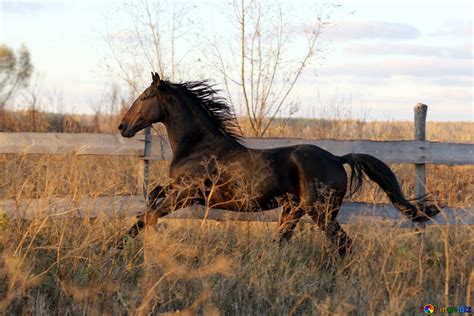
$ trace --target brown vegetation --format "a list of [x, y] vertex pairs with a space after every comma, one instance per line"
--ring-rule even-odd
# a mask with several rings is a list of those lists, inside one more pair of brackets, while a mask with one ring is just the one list
[[[418, 314], [420, 305], [429, 303], [439, 306], [473, 305], [474, 273], [474, 236], [472, 227], [430, 227], [427, 231], [424, 250], [421, 255], [417, 235], [411, 230], [356, 223], [345, 228], [354, 241], [354, 255], [342, 260], [332, 256], [323, 234], [308, 224], [300, 225], [294, 239], [280, 248], [271, 242], [276, 223], [220, 223], [193, 221], [166, 221], [167, 228], [151, 229], [127, 244], [124, 250], [114, 254], [111, 245], [131, 224], [131, 218], [70, 219], [58, 217], [25, 221], [1, 215], [0, 220], [0, 311], [9, 314], [99, 314], [177, 312], [212, 314], [355, 314]], [[0, 197], [27, 200], [34, 197], [65, 196], [73, 197], [141, 193], [140, 165], [135, 157], [89, 157], [29, 155], [0, 155]], [[411, 122], [376, 122], [305, 120], [278, 120], [267, 136], [314, 138], [358, 139], [413, 139], [413, 128]], [[474, 172], [472, 167], [427, 166], [428, 190], [438, 199], [451, 206], [470, 207], [473, 202]], [[473, 123], [428, 123], [427, 139], [439, 141], [474, 142]], [[414, 192], [414, 167], [410, 165], [391, 165], [402, 183], [404, 192]], [[355, 199], [371, 202], [385, 202], [383, 193], [374, 186], [367, 185]], [[153, 183], [166, 183], [167, 163], [152, 162], [151, 179]], [[16, 130], [29, 132], [27, 120], [18, 118]], [[87, 131], [116, 132], [104, 126]], [[75, 116], [79, 126], [85, 126], [86, 117]], [[37, 131], [53, 131], [50, 121], [45, 128]], [[12, 112], [7, 115], [28, 115]]]

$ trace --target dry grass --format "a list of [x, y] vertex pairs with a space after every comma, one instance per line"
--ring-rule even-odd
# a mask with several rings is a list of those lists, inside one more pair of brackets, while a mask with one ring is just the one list
[[[414, 123], [406, 121], [379, 121], [369, 122], [349, 119], [345, 120], [301, 119], [285, 119], [276, 122], [269, 131], [267, 137], [296, 137], [310, 139], [332, 139], [345, 140], [356, 139], [379, 140], [414, 140]], [[427, 122], [426, 133], [427, 140], [432, 141], [449, 142], [474, 143], [474, 122]], [[247, 130], [244, 123], [244, 133]]]
[[168, 222], [168, 229], [153, 230], [129, 243], [125, 249], [117, 254], [110, 252], [111, 243], [129, 222], [123, 219], [100, 218], [95, 220], [36, 220], [28, 223], [4, 222], [0, 235], [2, 254], [0, 266], [1, 292], [0, 308], [10, 313], [57, 314], [112, 314], [186, 311], [192, 314], [199, 311], [205, 314], [322, 314], [416, 314], [421, 304], [448, 305], [470, 304], [469, 292], [474, 282], [474, 236], [472, 228], [449, 227], [434, 227], [427, 230], [425, 251], [420, 255], [417, 238], [410, 230], [373, 228], [368, 231], [366, 225], [357, 225], [346, 228], [355, 241], [354, 256], [341, 260], [333, 257], [321, 233], [302, 226], [294, 239], [282, 247], [277, 247], [271, 240], [276, 224], [242, 223], [201, 223], [194, 221]]
[[[271, 241], [277, 224], [253, 223], [222, 223], [191, 221], [167, 221], [167, 228], [150, 229], [132, 241], [119, 253], [113, 253], [111, 245], [131, 224], [131, 218], [70, 219], [53, 217], [23, 222], [3, 215], [0, 219], [0, 312], [7, 314], [143, 314], [180, 311], [186, 314], [304, 314], [331, 315], [335, 314], [374, 315], [420, 314], [419, 306], [428, 303], [439, 306], [473, 305], [474, 273], [474, 232], [472, 227], [431, 227], [427, 230], [424, 249], [421, 253], [417, 237], [412, 230], [357, 224], [344, 227], [355, 242], [354, 256], [342, 260], [333, 256], [323, 235], [309, 225], [300, 225], [294, 239], [280, 248]], [[76, 197], [115, 194], [139, 194], [141, 190], [140, 163], [133, 157], [83, 157], [31, 155], [1, 155], [0, 160], [0, 197], [21, 200], [37, 197], [62, 196]], [[268, 136], [318, 137], [325, 138], [411, 139], [413, 132], [408, 123], [363, 123], [363, 128], [355, 129], [352, 121], [327, 123], [341, 128], [311, 129], [277, 126]], [[470, 207], [473, 202], [474, 173], [472, 167], [428, 166], [428, 188], [435, 197], [452, 206]], [[433, 123], [427, 127], [430, 140], [474, 142], [471, 123]], [[414, 166], [392, 165], [406, 192], [413, 192]], [[385, 197], [376, 186], [367, 185], [356, 199], [371, 202], [384, 201]], [[166, 183], [166, 163], [153, 163], [151, 180], [155, 183]]]

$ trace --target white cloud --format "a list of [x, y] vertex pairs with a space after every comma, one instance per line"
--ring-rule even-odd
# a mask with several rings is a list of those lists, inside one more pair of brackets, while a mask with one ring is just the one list
[[447, 24], [442, 28], [431, 34], [429, 35], [434, 36], [439, 36], [460, 37], [471, 38], [472, 40], [473, 32], [473, 22], [472, 20], [470, 21], [458, 22], [454, 22]]
[[54, 8], [58, 8], [61, 4], [57, 2], [49, 2], [27, 1], [0, 1], [0, 11], [7, 13], [18, 14], [35, 14], [40, 12], [44, 12]]
[[382, 43], [376, 44], [354, 43], [345, 46], [344, 50], [346, 54], [351, 54], [367, 56], [368, 55], [403, 55], [412, 56], [435, 57], [445, 57], [457, 59], [472, 59], [473, 55], [471, 44], [466, 42], [465, 44], [461, 45], [458, 44], [449, 46], [437, 46], [417, 44], [397, 43]]
[[130, 31], [126, 30], [124, 30], [120, 31], [114, 32], [107, 36], [112, 40], [123, 41], [125, 41], [124, 42], [133, 40], [136, 38], [136, 34]]
[[412, 39], [420, 36], [419, 30], [413, 26], [406, 24], [386, 22], [384, 21], [350, 21], [346, 22], [341, 22], [337, 23], [327, 31], [323, 36], [328, 39], [341, 41], [342, 40], [378, 39]]
[[351, 76], [355, 77], [362, 76], [376, 78], [389, 78], [395, 76], [405, 76], [425, 78], [429, 80], [434, 79], [438, 79], [449, 77], [472, 77], [472, 66], [470, 60], [461, 60], [432, 58], [403, 58], [399, 59], [386, 59], [382, 60], [378, 63], [374, 62], [370, 63], [361, 63], [341, 64], [322, 68], [320, 72], [322, 76], [327, 75], [332, 75]]

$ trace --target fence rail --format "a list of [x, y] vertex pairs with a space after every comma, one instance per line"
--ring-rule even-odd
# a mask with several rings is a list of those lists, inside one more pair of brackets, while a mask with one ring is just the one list
[[[54, 197], [41, 199], [34, 199], [22, 201], [8, 200], [0, 200], [0, 213], [5, 213], [11, 218], [19, 217], [28, 219], [63, 216], [70, 217], [82, 217], [95, 218], [101, 216], [134, 216], [142, 214], [145, 210], [143, 197], [138, 195], [126, 196], [111, 196], [87, 197], [74, 200], [67, 197], [63, 198]], [[343, 224], [353, 224], [370, 221], [400, 227], [413, 227], [413, 223], [408, 220], [391, 204], [370, 204], [358, 202], [344, 202], [337, 217], [338, 221]], [[254, 221], [277, 222], [281, 211], [279, 208], [271, 210], [253, 213], [247, 212], [236, 212], [217, 209], [206, 209], [202, 207], [196, 206], [178, 210], [165, 217], [165, 219], [204, 219], [218, 221], [230, 220], [237, 221]], [[474, 211], [467, 209], [458, 209], [446, 208], [432, 220], [425, 224], [430, 225], [474, 225]], [[308, 216], [307, 220], [312, 221]]]
[[[370, 154], [387, 163], [464, 165], [474, 165], [474, 144], [408, 140], [400, 141], [336, 140], [313, 140], [294, 138], [244, 138], [243, 144], [252, 148], [270, 148], [302, 144], [312, 144], [327, 150], [336, 155], [342, 155], [353, 152]], [[130, 139], [123, 138], [118, 134], [89, 134], [85, 133], [77, 134], [55, 133], [0, 133], [0, 154], [26, 154], [31, 153], [61, 155], [112, 155], [116, 156], [127, 155], [144, 157], [144, 143], [145, 135], [139, 135]], [[169, 160], [173, 157], [167, 138], [154, 135], [151, 153], [148, 159], [163, 160]]]

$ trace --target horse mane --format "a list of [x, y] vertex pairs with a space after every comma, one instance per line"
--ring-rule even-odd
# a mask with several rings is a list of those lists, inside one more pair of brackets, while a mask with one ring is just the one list
[[214, 85], [209, 84], [209, 80], [203, 80], [201, 81], [190, 81], [179, 83], [172, 83], [172, 84], [185, 91], [195, 100], [210, 117], [212, 124], [224, 135], [231, 139], [232, 141], [239, 142], [242, 137], [236, 117], [231, 107], [225, 98], [219, 95], [220, 90], [214, 89]]

